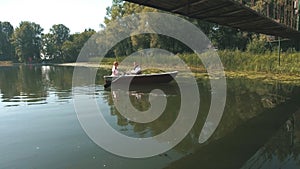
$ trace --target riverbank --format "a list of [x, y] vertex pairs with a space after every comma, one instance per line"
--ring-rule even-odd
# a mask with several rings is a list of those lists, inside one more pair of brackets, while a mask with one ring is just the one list
[[[300, 86], [300, 74], [296, 74], [278, 73], [265, 72], [251, 71], [239, 71], [225, 70], [226, 79], [227, 78], [245, 78], [255, 80], [259, 80], [268, 83], [272, 84], [277, 83], [288, 84]], [[112, 65], [106, 63], [102, 64], [101, 65], [93, 62], [80, 62], [76, 63], [67, 63], [57, 64], [55, 65], [64, 66], [71, 66], [90, 67], [97, 68], [110, 69]], [[204, 71], [206, 70], [202, 68], [190, 67], [191, 71], [195, 73], [195, 77], [208, 79], [209, 78], [210, 78], [208, 74]], [[170, 68], [170, 70], [171, 70], [175, 68]], [[146, 69], [148, 68], [143, 68]]]
[[[258, 80], [266, 83], [273, 84], [279, 83], [282, 84], [288, 84], [298, 86], [300, 86], [300, 75], [285, 74], [273, 73], [260, 72], [250, 71], [226, 71], [225, 69], [225, 75], [227, 79], [243, 78], [245, 79]], [[210, 78], [208, 74], [205, 72], [196, 72], [195, 75], [197, 78], [201, 78], [208, 79]]]
[[12, 66], [13, 65], [12, 61], [0, 61], [0, 66]]
[[53, 65], [62, 66], [72, 66], [76, 67], [74, 66], [85, 67], [100, 68], [111, 68], [111, 65], [105, 64], [100, 64], [93, 62], [75, 62], [73, 63], [65, 63], [55, 64]]
[[268, 83], [274, 84], [275, 83], [288, 84], [300, 86], [300, 75], [285, 74], [273, 73], [258, 72], [254, 72], [232, 71], [225, 71], [227, 79], [228, 78], [245, 78], [249, 79], [258, 80]]

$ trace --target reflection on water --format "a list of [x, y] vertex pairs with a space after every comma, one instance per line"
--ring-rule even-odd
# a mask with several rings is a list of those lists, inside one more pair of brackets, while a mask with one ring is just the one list
[[[221, 122], [216, 131], [208, 141], [203, 144], [198, 144], [198, 137], [203, 126], [209, 109], [211, 93], [209, 81], [199, 79], [198, 83], [201, 99], [200, 110], [195, 125], [185, 139], [170, 151], [154, 157], [145, 159], [130, 159], [118, 157], [105, 151], [93, 143], [86, 135], [78, 123], [72, 100], [72, 81], [73, 67], [41, 66], [14, 66], [12, 67], [0, 67], [0, 150], [6, 154], [0, 154], [0, 166], [7, 168], [151, 168], [277, 168], [300, 167], [299, 158], [300, 148], [300, 127], [298, 121], [300, 117], [300, 113], [294, 113], [298, 106], [299, 98], [295, 98], [299, 92], [299, 88], [293, 86], [276, 84], [272, 85], [262, 83], [257, 81], [241, 79], [228, 80], [227, 99], [225, 110]], [[141, 88], [137, 86], [131, 86], [130, 92], [120, 89], [104, 90], [102, 76], [108, 74], [109, 70], [99, 70], [96, 79], [96, 92], [92, 93], [97, 101], [98, 105], [106, 120], [116, 131], [128, 136], [142, 138], [157, 135], [168, 129], [176, 119], [180, 105], [180, 92], [176, 84], [170, 84], [155, 86], [148, 86]], [[166, 109], [160, 117], [149, 123], [137, 123], [122, 116], [120, 112], [115, 106], [124, 92], [129, 95], [130, 102], [138, 111], [147, 111], [151, 106], [149, 97], [157, 98], [166, 97], [167, 101]], [[150, 93], [154, 89], [160, 89], [165, 93], [161, 94]]]
[[243, 168], [260, 169], [277, 168], [288, 169], [295, 168], [299, 168], [300, 158], [300, 124], [298, 120], [300, 119], [300, 112], [298, 111], [297, 113], [293, 113], [285, 123], [285, 124], [281, 126], [274, 136], [272, 136], [270, 140], [255, 153], [246, 163]]
[[[177, 117], [179, 112], [180, 104], [180, 100], [179, 89], [177, 85], [171, 84], [167, 84], [163, 85], [145, 86], [142, 89], [137, 86], [131, 86], [130, 91], [126, 91], [121, 89], [112, 90], [111, 92], [107, 92], [102, 95], [107, 100], [110, 107], [110, 116], [106, 116], [107, 121], [111, 121], [111, 118], [116, 118], [117, 125], [111, 124], [114, 128], [123, 134], [133, 137], [143, 138], [160, 134], [164, 131], [170, 127]], [[134, 108], [142, 112], [147, 111], [151, 105], [149, 101], [150, 96], [156, 98], [154, 99], [159, 99], [165, 97], [167, 98], [167, 104], [165, 110], [159, 118], [149, 123], [136, 123], [129, 120], [121, 114], [114, 104], [121, 101], [119, 96], [124, 96], [124, 94], [128, 95], [131, 102]], [[165, 94], [160, 94], [152, 93], [153, 89], [158, 89], [162, 90]]]
[[64, 99], [70, 99], [71, 95], [70, 93], [72, 86], [72, 72], [73, 68], [69, 67], [62, 67], [58, 68], [47, 66], [16, 66], [12, 67], [1, 67], [0, 76], [0, 84], [2, 97], [1, 97], [6, 106], [13, 106], [23, 105], [46, 104], [49, 96], [54, 94], [58, 97], [57, 101], [60, 101]]

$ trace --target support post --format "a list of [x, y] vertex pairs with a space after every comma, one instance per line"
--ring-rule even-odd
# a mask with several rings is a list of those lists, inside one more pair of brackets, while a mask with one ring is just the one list
[[281, 40], [279, 36], [278, 39], [278, 62], [280, 67], [281, 63], [281, 57], [280, 59], [281, 55], [280, 57], [281, 53]]
[[299, 14], [300, 10], [300, 0], [298, 0], [298, 4], [296, 5], [298, 5], [297, 10], [297, 17], [296, 15], [297, 19], [297, 21], [296, 25], [297, 23], [296, 27], [297, 31], [299, 31], [300, 23], [299, 19], [300, 21], [300, 12]]

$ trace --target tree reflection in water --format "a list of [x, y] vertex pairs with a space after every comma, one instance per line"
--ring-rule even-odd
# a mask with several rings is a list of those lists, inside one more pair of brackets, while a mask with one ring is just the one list
[[300, 122], [299, 124], [300, 116], [300, 109], [295, 114], [294, 112], [290, 118], [283, 124], [275, 135], [248, 160], [245, 164], [243, 168], [251, 168], [255, 169], [259, 168], [263, 169], [272, 168], [284, 168], [288, 169], [293, 168], [300, 168]]

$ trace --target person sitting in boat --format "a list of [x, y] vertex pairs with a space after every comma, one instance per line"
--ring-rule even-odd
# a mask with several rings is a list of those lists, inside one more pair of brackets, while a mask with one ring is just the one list
[[118, 66], [118, 62], [116, 61], [113, 63], [112, 72], [111, 76], [118, 76], [119, 75]]
[[141, 74], [142, 72], [140, 65], [136, 64], [136, 62], [132, 63], [134, 64], [133, 70], [130, 71], [130, 74]]

